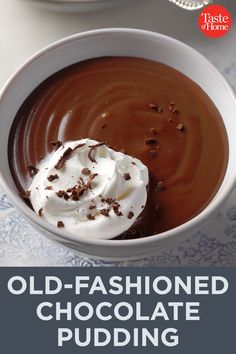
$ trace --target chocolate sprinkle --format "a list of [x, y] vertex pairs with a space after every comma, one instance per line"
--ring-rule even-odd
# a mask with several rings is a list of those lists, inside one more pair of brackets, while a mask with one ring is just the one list
[[60, 198], [61, 198], [67, 193], [63, 190], [58, 190], [60, 191], [56, 192], [56, 195]]
[[109, 210], [107, 209], [101, 209], [100, 212], [101, 214], [107, 217], [109, 216]]
[[89, 220], [95, 220], [95, 216], [91, 215], [93, 214], [88, 214], [87, 217]]
[[145, 144], [148, 145], [153, 145], [157, 144], [157, 140], [154, 138], [149, 138], [151, 137], [145, 139]]
[[161, 181], [159, 181], [156, 186], [154, 190], [155, 192], [159, 192], [163, 190], [164, 190], [164, 183]]
[[53, 187], [52, 186], [49, 186], [45, 187], [45, 190], [53, 190]]
[[36, 166], [30, 165], [28, 165], [27, 167], [31, 176], [32, 176], [36, 175], [39, 171], [40, 170], [35, 167]]
[[59, 178], [57, 174], [53, 175], [51, 175], [47, 178], [49, 182], [53, 182], [55, 180]]
[[29, 191], [21, 191], [19, 194], [22, 198], [27, 199], [29, 199], [31, 192]]
[[66, 193], [64, 194], [64, 198], [67, 202], [69, 198], [69, 195]]
[[70, 147], [66, 149], [55, 166], [56, 169], [59, 170], [64, 167], [64, 166], [66, 162], [71, 156], [75, 150], [79, 148], [84, 146], [86, 144], [78, 144], [74, 149], [70, 148]]
[[153, 135], [156, 135], [157, 134], [157, 130], [153, 128], [150, 129], [150, 130]]
[[122, 216], [124, 214], [119, 210], [120, 206], [119, 204], [115, 204], [117, 205], [113, 205], [113, 209], [115, 214], [118, 216]]
[[92, 157], [92, 154], [93, 150], [94, 150], [99, 147], [106, 144], [104, 143], [106, 142], [101, 142], [99, 143], [88, 147], [90, 148], [90, 149], [88, 153], [88, 156], [91, 161], [91, 162], [96, 163], [98, 162]]
[[131, 177], [129, 173], [124, 173], [124, 179], [127, 181], [131, 179]]
[[38, 214], [41, 218], [43, 212], [43, 208], [41, 207], [38, 212]]
[[82, 170], [82, 174], [86, 175], [90, 175], [91, 173], [91, 171], [87, 168], [85, 168]]
[[134, 215], [135, 214], [131, 211], [129, 211], [128, 216], [127, 214], [128, 219], [132, 219]]
[[149, 103], [149, 107], [154, 110], [158, 112], [158, 113], [162, 113], [163, 111], [163, 109], [161, 107], [151, 103], [150, 105]]
[[110, 198], [105, 199], [107, 200], [103, 200], [107, 202], [107, 204], [112, 204], [117, 201], [114, 200], [116, 199]]
[[58, 221], [57, 224], [58, 229], [59, 228], [63, 228], [65, 226], [63, 222], [62, 221]]
[[178, 109], [177, 111], [175, 103], [171, 102], [170, 101], [169, 107], [168, 107], [171, 113], [177, 114], [178, 113]]
[[180, 131], [184, 131], [184, 125], [181, 123], [179, 123], [176, 127], [176, 129]]
[[[91, 174], [91, 172], [89, 169], [85, 168], [84, 169], [84, 174], [88, 175], [90, 177], [89, 178], [86, 184], [81, 176], [76, 185], [72, 187], [67, 189], [66, 191], [62, 190], [57, 191], [56, 194], [59, 198], [65, 197], [63, 198], [67, 201], [70, 199], [74, 201], [78, 201], [83, 194], [89, 190], [92, 189], [92, 180], [98, 175], [96, 174]], [[96, 207], [95, 205], [94, 208]]]

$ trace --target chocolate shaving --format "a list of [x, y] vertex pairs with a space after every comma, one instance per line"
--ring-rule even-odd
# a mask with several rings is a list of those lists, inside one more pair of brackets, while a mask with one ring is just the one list
[[148, 145], [153, 145], [157, 144], [157, 140], [154, 138], [150, 137], [145, 139], [145, 144]]
[[103, 200], [107, 202], [107, 204], [111, 204], [110, 205], [114, 203], [115, 201], [116, 203], [115, 199], [111, 198], [107, 198], [106, 200]]
[[65, 226], [63, 222], [64, 221], [58, 221], [57, 224], [58, 229], [59, 228], [63, 228]]
[[59, 140], [55, 141], [51, 141], [50, 144], [56, 149], [54, 150], [58, 150], [62, 145], [62, 142]]
[[117, 205], [113, 205], [113, 209], [115, 214], [118, 216], [122, 216], [124, 214], [119, 210], [120, 206], [118, 203]]
[[131, 179], [131, 177], [129, 173], [124, 173], [124, 179], [127, 181]]
[[131, 211], [130, 210], [127, 216], [128, 219], [132, 219], [134, 215], [135, 214]]
[[99, 175], [96, 173], [95, 173], [90, 175], [90, 179], [91, 181], [97, 176]]
[[87, 216], [88, 220], [95, 220], [95, 216], [91, 215], [93, 214], [88, 214]]
[[69, 198], [70, 198], [68, 194], [66, 193], [64, 194], [64, 198], [67, 202]]
[[150, 103], [149, 106], [150, 108], [156, 110], [157, 108], [158, 107], [154, 104]]
[[87, 168], [85, 168], [82, 170], [82, 174], [86, 175], [90, 175], [91, 173], [91, 171]]
[[27, 199], [29, 199], [31, 192], [32, 191], [21, 191], [19, 194], [22, 198]]
[[38, 212], [38, 214], [41, 218], [43, 212], [43, 208], [41, 207]]
[[55, 175], [51, 175], [47, 178], [49, 182], [53, 182], [54, 180], [59, 179], [58, 175], [56, 173]]
[[184, 131], [184, 125], [181, 123], [179, 123], [176, 127], [176, 129], [180, 131]]
[[155, 192], [159, 192], [163, 190], [164, 190], [164, 183], [161, 181], [159, 181], [156, 186], [154, 190]]
[[85, 145], [86, 144], [78, 144], [74, 149], [70, 148], [70, 147], [66, 149], [55, 166], [56, 169], [59, 170], [64, 167], [64, 166], [66, 162], [71, 156], [75, 150]]
[[171, 113], [177, 114], [178, 113], [178, 109], [177, 111], [175, 103], [171, 102], [170, 103], [168, 107]]
[[88, 156], [91, 162], [96, 163], [98, 162], [92, 157], [92, 152], [97, 148], [103, 145], [105, 145], [105, 142], [101, 142], [99, 143], [88, 147], [90, 148], [90, 149], [88, 153]]
[[157, 134], [157, 130], [153, 128], [150, 129], [150, 130], [153, 135], [156, 135]]
[[30, 165], [28, 165], [27, 167], [31, 176], [32, 176], [36, 175], [39, 171], [40, 170], [35, 167], [36, 166]]
[[49, 186], [45, 187], [45, 190], [53, 190], [53, 187], [52, 186]]
[[63, 190], [58, 190], [60, 191], [56, 192], [56, 195], [60, 198], [65, 197], [63, 196], [67, 193]]
[[96, 205], [90, 205], [89, 208], [89, 210], [92, 210], [96, 208]]
[[149, 107], [153, 110], [157, 111], [158, 113], [162, 113], [163, 111], [163, 109], [161, 107], [151, 103], [150, 105], [149, 103]]
[[109, 216], [109, 210], [107, 209], [101, 209], [100, 212], [101, 214], [107, 217]]
[[65, 200], [69, 200], [70, 199], [74, 201], [78, 201], [83, 194], [87, 191], [91, 189], [92, 189], [92, 180], [98, 175], [96, 174], [91, 174], [91, 172], [89, 169], [85, 168], [84, 169], [84, 174], [90, 176], [86, 184], [84, 180], [81, 176], [79, 179], [77, 183], [78, 184], [71, 188], [68, 188], [66, 192], [62, 190], [61, 190], [56, 193], [60, 198], [63, 197], [64, 197]]

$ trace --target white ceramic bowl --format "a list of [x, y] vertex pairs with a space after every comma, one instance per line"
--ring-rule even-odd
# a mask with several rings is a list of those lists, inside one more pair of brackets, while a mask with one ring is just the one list
[[102, 10], [127, 3], [128, 2], [132, 0], [23, 0], [26, 1], [30, 2], [33, 4], [45, 9], [52, 10], [67, 12], [86, 12]]
[[[1, 143], [0, 166], [0, 177], [2, 185], [9, 197], [16, 207], [31, 224], [44, 235], [81, 253], [102, 258], [123, 259], [140, 258], [153, 254], [157, 250], [175, 243], [195, 231], [217, 211], [235, 185], [236, 179], [236, 100], [232, 89], [223, 77], [209, 61], [196, 51], [188, 46], [176, 40], [160, 34], [134, 29], [103, 29], [78, 34], [61, 40], [44, 49], [29, 59], [7, 82], [0, 95], [0, 139]], [[134, 240], [88, 240], [68, 233], [45, 222], [30, 209], [18, 195], [18, 192], [9, 169], [7, 149], [9, 132], [16, 113], [25, 99], [39, 84], [49, 76], [61, 69], [76, 62], [91, 58], [110, 55], [115, 56], [129, 56], [140, 57], [165, 63], [184, 73], [202, 87], [215, 104], [223, 118], [229, 139], [229, 160], [224, 180], [218, 192], [208, 206], [198, 215], [184, 224], [166, 232], [151, 237]]]

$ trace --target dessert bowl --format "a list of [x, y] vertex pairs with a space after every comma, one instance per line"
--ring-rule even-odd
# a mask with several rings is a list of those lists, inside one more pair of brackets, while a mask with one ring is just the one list
[[[236, 130], [236, 101], [233, 90], [224, 78], [210, 62], [194, 49], [176, 40], [157, 33], [134, 29], [105, 29], [81, 33], [61, 40], [38, 52], [14, 73], [2, 90], [0, 97], [0, 136], [2, 147], [0, 158], [0, 175], [2, 185], [9, 197], [16, 207], [31, 224], [40, 232], [51, 239], [82, 253], [93, 257], [119, 259], [130, 259], [141, 258], [153, 254], [159, 249], [179, 242], [195, 231], [213, 215], [217, 212], [235, 185], [236, 179], [236, 142], [235, 138]], [[70, 65], [84, 60], [104, 56], [126, 56], [143, 58], [161, 62], [180, 71], [199, 85], [206, 93], [213, 102], [221, 114], [227, 134], [229, 147], [228, 163], [223, 181], [217, 193], [205, 209], [192, 219], [177, 227], [154, 236], [131, 240], [93, 240], [71, 234], [47, 223], [34, 212], [20, 197], [10, 171], [8, 157], [8, 139], [12, 123], [21, 105], [34, 89], [43, 81], [56, 72]]]
[[92, 12], [106, 9], [121, 5], [126, 3], [131, 0], [24, 0], [30, 2], [35, 5], [44, 9], [51, 10], [70, 12]]

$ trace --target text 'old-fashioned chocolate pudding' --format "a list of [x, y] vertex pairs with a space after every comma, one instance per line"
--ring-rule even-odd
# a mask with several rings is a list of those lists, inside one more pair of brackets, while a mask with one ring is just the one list
[[[169, 66], [149, 60], [127, 57], [102, 57], [78, 63], [64, 69], [45, 80], [24, 102], [17, 114], [12, 127], [9, 140], [9, 157], [11, 172], [21, 195], [26, 198], [31, 194], [29, 187], [42, 162], [56, 150], [60, 160], [63, 154], [68, 155], [59, 172], [66, 168], [71, 168], [75, 184], [64, 190], [55, 187], [58, 180], [64, 176], [54, 172], [46, 178], [49, 184], [45, 186], [45, 198], [49, 198], [47, 194], [54, 189], [56, 196], [70, 205], [82, 200], [89, 191], [93, 194], [92, 182], [97, 189], [107, 179], [112, 180], [114, 173], [110, 173], [114, 161], [122, 161], [121, 165], [115, 165], [114, 170], [122, 171], [114, 184], [112, 191], [129, 183], [129, 193], [142, 184], [142, 190], [129, 200], [129, 209], [122, 208], [121, 197], [98, 196], [106, 203], [97, 210], [96, 202], [92, 198], [86, 207], [91, 211], [84, 214], [80, 206], [72, 213], [78, 213], [77, 223], [88, 219], [91, 225], [101, 213], [106, 223], [119, 230], [119, 223], [127, 224], [127, 230], [123, 229], [118, 238], [134, 238], [150, 236], [170, 229], [182, 224], [200, 213], [214, 197], [224, 177], [228, 158], [228, 144], [225, 128], [218, 110], [200, 87], [187, 77]], [[75, 173], [76, 161], [83, 160], [79, 178]], [[65, 222], [58, 217], [57, 227], [64, 227]], [[69, 159], [76, 149], [77, 154], [72, 163]], [[136, 200], [140, 201], [140, 211], [136, 213]], [[78, 142], [72, 146], [65, 145], [70, 141]], [[101, 179], [101, 175], [105, 169], [108, 173]], [[43, 217], [43, 206], [38, 214]], [[101, 167], [108, 156], [107, 164]], [[106, 230], [104, 222], [100, 228]], [[98, 143], [100, 151], [95, 152]], [[43, 169], [48, 169], [44, 162]], [[149, 177], [147, 181], [146, 170]]]

